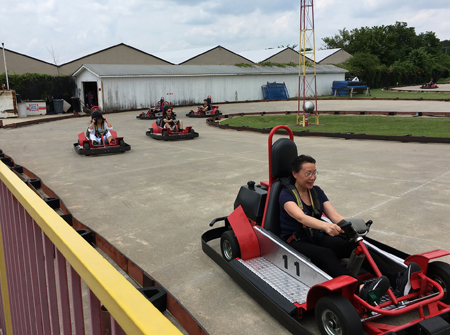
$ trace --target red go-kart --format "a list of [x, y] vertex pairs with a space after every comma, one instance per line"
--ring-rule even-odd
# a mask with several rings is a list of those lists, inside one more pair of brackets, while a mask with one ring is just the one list
[[421, 88], [424, 89], [432, 89], [439, 88], [436, 83], [432, 83], [434, 82], [430, 83], [427, 83], [422, 85]]
[[[191, 110], [188, 114], [187, 112], [186, 116], [191, 117], [196, 117], [200, 118], [203, 117], [218, 116], [223, 114], [218, 110], [219, 106], [211, 106], [211, 110], [204, 111], [202, 110], [196, 110], [198, 111]], [[211, 104], [211, 96], [207, 96], [209, 97], [206, 99], [208, 104]], [[205, 106], [200, 106], [199, 109], [200, 109]]]
[[[291, 174], [291, 163], [298, 154], [291, 130], [286, 125], [273, 128], [269, 136], [269, 179], [257, 185], [252, 181], [241, 187], [234, 205], [235, 210], [228, 216], [215, 219], [210, 223], [211, 227], [220, 220], [225, 223], [223, 227], [210, 229], [202, 235], [202, 249], [267, 311], [294, 334], [312, 334], [301, 323], [303, 316], [313, 312], [320, 332], [325, 335], [361, 335], [365, 332], [370, 335], [379, 334], [450, 334], [450, 265], [433, 259], [450, 254], [443, 250], [436, 250], [420, 254], [410, 255], [365, 236], [368, 232], [371, 222], [366, 223], [360, 219], [348, 219], [342, 228], [345, 232], [345, 237], [358, 243], [354, 253], [357, 257], [351, 257], [347, 267], [362, 282], [375, 279], [372, 275], [351, 259], [366, 257], [377, 276], [382, 276], [368, 249], [375, 253], [398, 272], [405, 270], [410, 262], [416, 262], [422, 270], [412, 274], [411, 279], [412, 292], [404, 296], [396, 290], [389, 289], [387, 294], [382, 297], [374, 295], [371, 304], [354, 293], [358, 280], [349, 276], [332, 277], [312, 263], [309, 259], [291, 247], [279, 237], [280, 223], [279, 195], [284, 186], [281, 180]], [[406, 314], [413, 311], [417, 312], [413, 321], [398, 325], [405, 318], [396, 318], [396, 325], [386, 323], [387, 318]], [[289, 134], [289, 138], [281, 138], [272, 144], [272, 138], [278, 129], [285, 129]], [[220, 255], [209, 242], [220, 238]]]
[[74, 148], [77, 153], [81, 155], [87, 155], [85, 156], [93, 155], [113, 153], [123, 152], [131, 150], [131, 146], [124, 142], [123, 137], [117, 137], [117, 133], [113, 130], [110, 130], [113, 140], [108, 144], [103, 143], [98, 145], [94, 145], [91, 140], [87, 138], [85, 133], [78, 134], [78, 142], [74, 143]]
[[164, 96], [163, 98], [162, 96], [159, 102], [161, 103], [160, 110], [153, 110], [152, 108], [145, 112], [140, 113], [136, 118], [143, 119], [149, 119], [153, 120], [159, 118], [163, 116], [163, 109], [165, 105], [166, 105], [170, 106], [170, 102], [164, 100]]
[[146, 132], [146, 135], [158, 140], [165, 140], [163, 141], [182, 139], [192, 139], [200, 135], [190, 126], [186, 127], [183, 129], [179, 130], [175, 124], [175, 129], [165, 128], [162, 125], [162, 119], [158, 119], [157, 121], [153, 123], [151, 128]]

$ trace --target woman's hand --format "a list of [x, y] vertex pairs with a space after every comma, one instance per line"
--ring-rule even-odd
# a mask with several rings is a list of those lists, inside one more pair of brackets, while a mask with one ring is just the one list
[[344, 232], [337, 224], [328, 224], [325, 230], [326, 233], [331, 236], [337, 236], [341, 233], [345, 233]]

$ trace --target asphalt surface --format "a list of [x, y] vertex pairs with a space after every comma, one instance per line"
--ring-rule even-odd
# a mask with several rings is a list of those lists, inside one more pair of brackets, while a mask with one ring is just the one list
[[[116, 130], [131, 147], [131, 151], [122, 154], [86, 157], [77, 155], [73, 148], [78, 133], [86, 131], [89, 118], [76, 118], [11, 129], [0, 129], [0, 149], [41, 178], [45, 184], [56, 192], [76, 218], [102, 235], [157, 280], [185, 306], [210, 334], [289, 334], [286, 330], [225, 274], [226, 273], [201, 251], [200, 236], [207, 230], [212, 219], [230, 214], [239, 188], [250, 180], [259, 181], [268, 180], [267, 149], [267, 134], [222, 129], [207, 126], [204, 119], [190, 119], [184, 116], [191, 108], [181, 107], [174, 110], [186, 126], [191, 125], [201, 135], [197, 139], [174, 142], [157, 141], [144, 134], [153, 121], [136, 119], [137, 111], [105, 115]], [[357, 216], [374, 222], [369, 236], [409, 253], [419, 253], [436, 249], [450, 250], [449, 216], [450, 212], [450, 146], [446, 144], [428, 144], [301, 137], [295, 139], [299, 152], [316, 157], [319, 174], [316, 184], [322, 187], [338, 212], [346, 217]], [[375, 101], [319, 101], [319, 110], [392, 110], [401, 111], [448, 110], [449, 103], [441, 102]], [[293, 110], [297, 108], [296, 102], [256, 103], [220, 105], [222, 113]], [[308, 315], [303, 323], [314, 330], [314, 319]]]

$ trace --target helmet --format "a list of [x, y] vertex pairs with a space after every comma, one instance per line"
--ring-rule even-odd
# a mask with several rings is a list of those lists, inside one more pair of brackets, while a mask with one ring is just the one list
[[103, 119], [103, 117], [101, 113], [97, 110], [94, 110], [91, 115], [91, 118], [94, 119]]

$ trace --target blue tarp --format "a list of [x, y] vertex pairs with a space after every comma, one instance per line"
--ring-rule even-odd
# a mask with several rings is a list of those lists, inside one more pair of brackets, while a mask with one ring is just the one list
[[264, 100], [288, 99], [289, 99], [289, 96], [285, 83], [280, 83], [272, 82], [274, 83], [267, 82], [267, 85], [265, 85], [261, 86]]

